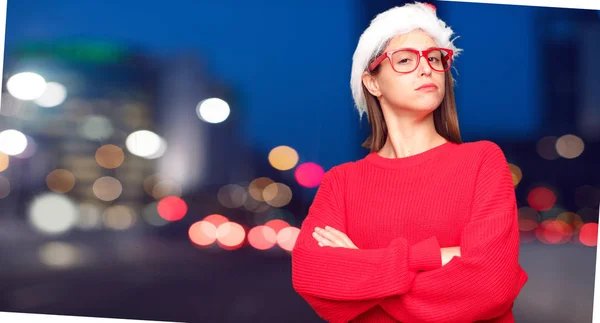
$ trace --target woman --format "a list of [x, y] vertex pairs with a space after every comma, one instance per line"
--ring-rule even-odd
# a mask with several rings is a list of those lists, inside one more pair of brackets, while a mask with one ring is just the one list
[[361, 116], [366, 112], [373, 131], [364, 145], [371, 150], [365, 158], [333, 167], [323, 178], [292, 253], [292, 279], [295, 290], [305, 299], [321, 318], [331, 322], [514, 322], [512, 311], [513, 303], [528, 277], [518, 263], [519, 241], [517, 208], [512, 179], [505, 156], [497, 145], [488, 141], [462, 143], [460, 138], [450, 70], [453, 58], [460, 52], [450, 38], [452, 30], [439, 20], [432, 5], [415, 3], [391, 9], [377, 16], [361, 37], [354, 55], [351, 80], [352, 93]]

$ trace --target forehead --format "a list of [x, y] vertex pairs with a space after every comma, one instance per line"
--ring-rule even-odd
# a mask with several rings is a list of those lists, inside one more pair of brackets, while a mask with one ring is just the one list
[[432, 37], [425, 32], [419, 29], [404, 34], [393, 37], [390, 42], [386, 48], [386, 51], [398, 48], [407, 47], [424, 50], [432, 46], [437, 46], [435, 42]]

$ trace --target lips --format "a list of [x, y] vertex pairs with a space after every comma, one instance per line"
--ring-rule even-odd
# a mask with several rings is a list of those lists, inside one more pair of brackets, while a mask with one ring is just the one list
[[431, 83], [426, 83], [428, 84], [424, 84], [417, 88], [416, 90], [433, 90], [437, 89], [437, 86], [435, 84]]

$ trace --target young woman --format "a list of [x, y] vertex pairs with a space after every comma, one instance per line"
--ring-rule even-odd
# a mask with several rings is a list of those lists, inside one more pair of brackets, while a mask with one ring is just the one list
[[333, 167], [323, 178], [292, 253], [292, 279], [294, 288], [310, 305], [321, 318], [331, 322], [457, 322], [514, 322], [512, 306], [528, 277], [518, 263], [519, 247], [518, 215], [513, 183], [507, 160], [499, 147], [490, 141], [462, 142], [460, 137], [450, 69], [453, 59], [459, 52], [451, 40], [452, 30], [436, 16], [435, 7], [420, 2], [391, 9], [377, 16], [361, 37], [353, 57], [351, 84], [354, 99], [361, 116], [366, 112], [373, 131], [363, 146], [371, 150], [365, 158]]

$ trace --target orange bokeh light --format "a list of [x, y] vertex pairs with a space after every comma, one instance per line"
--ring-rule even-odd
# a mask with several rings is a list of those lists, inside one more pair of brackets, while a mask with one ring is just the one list
[[246, 233], [244, 229], [240, 224], [233, 222], [227, 222], [220, 225], [217, 229], [217, 241], [221, 247], [227, 250], [232, 250], [240, 248], [243, 244], [246, 237]]
[[217, 233], [217, 229], [214, 224], [206, 221], [198, 221], [191, 225], [188, 231], [188, 235], [191, 241], [195, 244], [201, 246], [209, 246], [215, 242]]

